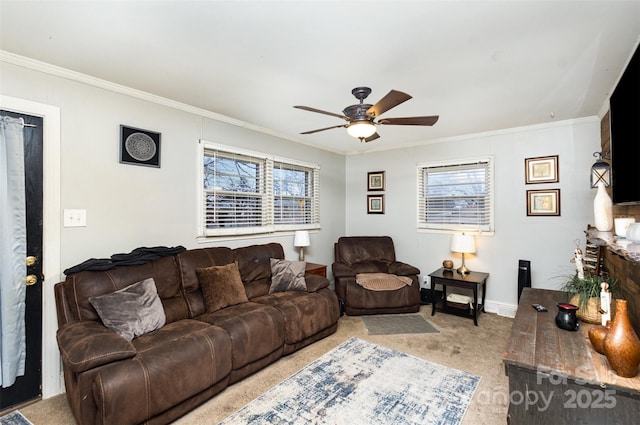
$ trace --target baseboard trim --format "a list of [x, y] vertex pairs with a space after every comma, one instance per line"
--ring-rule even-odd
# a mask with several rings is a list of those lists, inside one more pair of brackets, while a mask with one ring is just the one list
[[517, 305], [510, 304], [497, 302], [493, 301], [486, 301], [485, 308], [485, 312], [495, 313], [501, 316], [513, 318], [515, 317], [517, 309]]

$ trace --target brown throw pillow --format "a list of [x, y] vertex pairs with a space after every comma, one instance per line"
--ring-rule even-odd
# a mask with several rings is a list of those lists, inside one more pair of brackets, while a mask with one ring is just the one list
[[291, 291], [307, 291], [307, 287], [304, 275], [305, 276], [306, 262], [302, 261], [290, 261], [274, 259], [270, 259], [271, 269], [271, 285], [268, 293]]
[[135, 338], [164, 326], [166, 318], [161, 301], [157, 293], [157, 288], [152, 277], [133, 284], [118, 291], [89, 299], [105, 326], [129, 341]]
[[248, 300], [238, 268], [237, 263], [231, 263], [223, 266], [214, 266], [206, 268], [197, 268], [196, 272], [203, 294], [205, 306], [207, 312], [214, 312], [226, 307], [242, 303], [248, 302]]

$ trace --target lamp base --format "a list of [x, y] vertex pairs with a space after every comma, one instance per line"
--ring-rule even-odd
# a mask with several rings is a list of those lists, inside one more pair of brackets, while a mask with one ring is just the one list
[[463, 265], [457, 269], [457, 273], [460, 274], [469, 274], [472, 272], [464, 265]]
[[470, 272], [470, 270], [466, 267], [465, 262], [464, 251], [462, 254], [462, 266], [457, 269], [457, 273], [462, 275], [469, 274]]
[[300, 247], [299, 260], [300, 261], [304, 261], [305, 259], [304, 252], [304, 248], [302, 247]]

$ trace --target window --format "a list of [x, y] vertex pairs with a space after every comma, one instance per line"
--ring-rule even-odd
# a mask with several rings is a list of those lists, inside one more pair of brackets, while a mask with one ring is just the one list
[[493, 196], [493, 158], [488, 158], [441, 163], [423, 164], [418, 166], [418, 229], [459, 231], [464, 230], [490, 232], [494, 231]]
[[281, 158], [201, 141], [201, 159], [202, 169], [200, 236], [235, 235], [304, 229], [315, 229], [320, 227], [319, 216], [319, 166], [298, 161]]
[[273, 173], [274, 213], [274, 222], [276, 226], [299, 225], [306, 225], [314, 222], [314, 215], [318, 210], [318, 197], [315, 191], [316, 186], [314, 183], [318, 178], [315, 169], [285, 162], [275, 162]]

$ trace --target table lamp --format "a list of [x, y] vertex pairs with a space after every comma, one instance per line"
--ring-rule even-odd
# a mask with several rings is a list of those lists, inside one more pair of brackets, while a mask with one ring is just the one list
[[299, 259], [300, 261], [304, 261], [304, 247], [310, 246], [309, 232], [305, 230], [295, 231], [294, 238], [294, 246], [300, 248]]
[[468, 235], [463, 233], [461, 234], [452, 234], [451, 245], [450, 250], [453, 252], [457, 252], [462, 253], [462, 263], [461, 267], [457, 269], [457, 274], [469, 274], [470, 270], [465, 266], [465, 253], [476, 253], [475, 240], [474, 235]]

